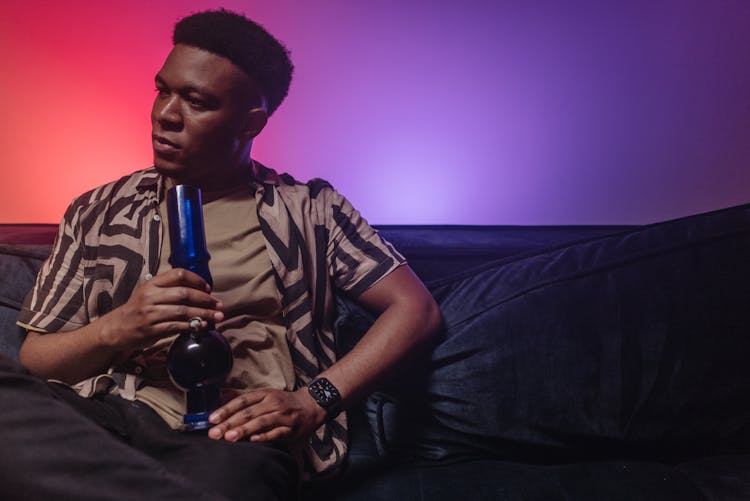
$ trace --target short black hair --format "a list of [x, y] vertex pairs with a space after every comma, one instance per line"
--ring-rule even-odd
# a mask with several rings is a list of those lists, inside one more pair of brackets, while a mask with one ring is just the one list
[[266, 101], [269, 116], [275, 111], [287, 95], [293, 71], [293, 66], [289, 56], [289, 51], [260, 25], [242, 15], [224, 9], [204, 11], [185, 17], [175, 25], [172, 43], [193, 46], [227, 58], [256, 81]]

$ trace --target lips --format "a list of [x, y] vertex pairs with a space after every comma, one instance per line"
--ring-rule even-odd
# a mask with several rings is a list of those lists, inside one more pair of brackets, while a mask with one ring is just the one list
[[153, 148], [155, 152], [160, 153], [168, 154], [173, 153], [181, 148], [179, 144], [173, 142], [159, 135], [153, 134], [152, 137]]

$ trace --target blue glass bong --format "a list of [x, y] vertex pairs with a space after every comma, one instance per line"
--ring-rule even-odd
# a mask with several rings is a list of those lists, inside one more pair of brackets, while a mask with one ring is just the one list
[[[230, 345], [216, 329], [212, 319], [206, 319], [208, 326], [204, 327], [198, 317], [190, 320], [190, 329], [178, 335], [171, 345], [167, 357], [167, 369], [172, 382], [185, 393], [186, 409], [181, 430], [186, 431], [204, 430], [212, 426], [207, 417], [221, 405], [220, 396], [221, 386], [231, 370], [233, 361]], [[213, 282], [208, 265], [210, 257], [206, 247], [200, 188], [186, 185], [177, 185], [167, 191], [167, 201], [171, 253], [168, 261], [173, 268], [187, 269], [197, 274], [213, 287]]]

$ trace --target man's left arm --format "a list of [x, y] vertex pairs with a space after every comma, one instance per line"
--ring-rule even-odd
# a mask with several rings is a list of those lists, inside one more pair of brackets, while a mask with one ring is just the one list
[[[360, 295], [356, 301], [379, 313], [378, 319], [350, 352], [318, 376], [328, 379], [340, 392], [344, 409], [365, 396], [406, 357], [425, 344], [439, 329], [441, 322], [440, 311], [432, 296], [419, 279], [407, 265], [401, 265]], [[312, 397], [305, 386], [293, 392], [274, 390], [259, 390], [246, 393], [230, 401], [211, 415], [210, 420], [215, 426], [209, 431], [209, 437], [233, 441], [248, 438], [252, 441], [280, 440], [288, 442], [296, 442], [306, 438], [326, 420], [326, 412]]]

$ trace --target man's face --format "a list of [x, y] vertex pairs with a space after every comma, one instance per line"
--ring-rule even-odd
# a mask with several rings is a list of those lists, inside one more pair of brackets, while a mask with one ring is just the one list
[[182, 183], [189, 183], [201, 186], [213, 178], [231, 173], [248, 153], [248, 136], [243, 132], [247, 129], [248, 89], [252, 84], [251, 79], [228, 59], [194, 47], [178, 44], [172, 50], [155, 78], [157, 93], [151, 113], [154, 159], [154, 165], [160, 172]]

